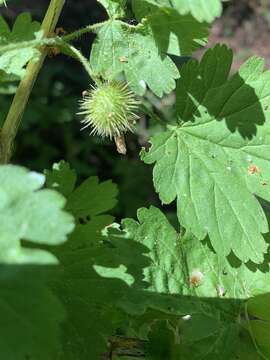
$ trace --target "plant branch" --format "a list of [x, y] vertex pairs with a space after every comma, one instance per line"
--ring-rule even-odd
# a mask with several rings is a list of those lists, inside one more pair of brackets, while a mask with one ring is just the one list
[[51, 46], [58, 44], [61, 39], [56, 37], [54, 38], [46, 38], [38, 39], [16, 43], [12, 43], [7, 45], [1, 46], [0, 47], [0, 54], [10, 51], [21, 49], [29, 47], [39, 47], [44, 45]]
[[65, 42], [69, 42], [78, 38], [83, 35], [87, 33], [92, 32], [103, 26], [107, 23], [108, 23], [108, 20], [101, 22], [91, 25], [89, 25], [83, 28], [77, 30], [69, 34], [62, 37], [62, 38]]
[[[92, 32], [93, 32], [101, 27], [102, 27], [111, 21], [110, 19], [105, 21], [90, 25], [87, 26], [71, 33], [62, 37], [62, 38], [65, 42], [69, 42], [74, 40], [87, 33]], [[129, 24], [120, 20], [117, 20], [122, 26], [130, 29], [138, 29], [138, 28], [143, 26], [142, 22], [137, 25], [135, 25]]]
[[[8, 114], [3, 126], [0, 139], [0, 163], [8, 163], [12, 154], [13, 143], [15, 138], [24, 112], [30, 95], [35, 82], [47, 54], [47, 50], [45, 47], [40, 49], [41, 54], [38, 61], [35, 62], [31, 61], [27, 66], [25, 75], [18, 87]], [[50, 38], [53, 34], [60, 15], [65, 2], [65, 0], [51, 0], [50, 4], [48, 8], [41, 27], [44, 38]]]

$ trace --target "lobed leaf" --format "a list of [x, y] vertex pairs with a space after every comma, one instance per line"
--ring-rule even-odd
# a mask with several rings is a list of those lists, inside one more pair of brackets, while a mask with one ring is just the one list
[[1, 320], [0, 329], [0, 358], [18, 360], [29, 358], [34, 358], [44, 360], [55, 358], [61, 350], [60, 333], [60, 325], [65, 319], [65, 311], [57, 298], [47, 286], [47, 282], [51, 275], [57, 279], [57, 258], [47, 250], [35, 248], [40, 244], [47, 245], [56, 245], [62, 243], [73, 229], [73, 217], [62, 210], [66, 202], [61, 195], [51, 190], [41, 190], [45, 180], [42, 174], [31, 172], [19, 166], [6, 165], [0, 167], [0, 269], [0, 284], [1, 288], [0, 313]]
[[196, 50], [207, 43], [208, 31], [208, 23], [201, 23], [189, 14], [185, 15], [182, 15], [174, 9], [166, 9], [156, 6], [147, 4], [143, 1], [133, 1], [133, 11], [135, 12], [136, 18], [149, 26], [161, 54], [165, 54], [166, 53], [178, 56], [186, 56], [191, 54]]
[[183, 67], [177, 90], [177, 107], [179, 119], [183, 124], [173, 127], [151, 139], [152, 146], [148, 153], [142, 151], [142, 158], [147, 164], [156, 163], [153, 174], [155, 187], [162, 202], [168, 204], [177, 198], [177, 208], [179, 221], [186, 229], [190, 229], [199, 239], [204, 239], [207, 233], [216, 252], [225, 257], [232, 251], [240, 259], [245, 262], [250, 260], [256, 263], [262, 263], [268, 247], [262, 235], [268, 232], [267, 219], [255, 194], [269, 201], [269, 175], [267, 171], [269, 164], [268, 149], [270, 145], [269, 138], [269, 112], [268, 108], [270, 71], [263, 72], [264, 63], [261, 59], [254, 57], [247, 61], [234, 76], [228, 79], [231, 60], [231, 51], [223, 46], [217, 46], [207, 52], [200, 64], [193, 60]]
[[[243, 264], [239, 264], [235, 267], [228, 261], [213, 252], [209, 247], [207, 243], [203, 243], [187, 231], [182, 239], [159, 209], [150, 206], [150, 209], [143, 208], [138, 211], [138, 217], [139, 223], [131, 219], [127, 219], [123, 221], [123, 226], [130, 237], [146, 246], [150, 250], [147, 255], [151, 258], [151, 263], [144, 271], [145, 280], [149, 285], [148, 289], [155, 292], [174, 294], [195, 295], [201, 298], [217, 297], [239, 299], [246, 299], [259, 294], [270, 292], [270, 287], [268, 283], [268, 273], [258, 269], [254, 270]], [[194, 272], [201, 274], [198, 279], [198, 283], [192, 283], [192, 277]]]
[[75, 216], [79, 217], [83, 217], [88, 216], [92, 217], [99, 214], [109, 210], [116, 205], [116, 197], [118, 193], [117, 187], [110, 181], [106, 181], [100, 184], [97, 177], [91, 177], [86, 180], [68, 196], [67, 207]]
[[71, 169], [69, 164], [64, 161], [60, 161], [59, 163], [54, 163], [52, 167], [52, 170], [45, 170], [44, 173], [46, 177], [46, 187], [48, 188], [57, 190], [60, 193], [66, 197], [70, 195], [72, 192], [74, 190], [77, 176], [75, 170]]
[[175, 79], [179, 77], [177, 68], [171, 59], [165, 54], [160, 54], [158, 47], [149, 28], [131, 31], [124, 28], [119, 20], [112, 20], [102, 27], [98, 33], [98, 36], [92, 48], [90, 61], [95, 74], [101, 76], [106, 79], [112, 79], [123, 72], [132, 90], [139, 95], [143, 95], [147, 85], [156, 95], [161, 97], [165, 93], [170, 93], [175, 87]]
[[4, 18], [0, 16], [0, 47], [6, 45], [18, 44], [29, 41], [29, 44], [25, 43], [25, 46], [21, 49], [18, 45], [18, 48], [12, 49], [0, 54], [0, 71], [2, 70], [6, 74], [16, 76], [18, 80], [23, 77], [25, 71], [24, 66], [31, 60], [36, 60], [39, 56], [39, 52], [36, 47], [31, 44], [31, 40], [37, 39], [41, 39], [42, 33], [40, 30], [40, 25], [37, 21], [32, 21], [30, 13], [21, 13], [17, 18], [11, 31], [9, 27]]
[[[186, 358], [187, 355], [194, 359], [215, 358], [219, 353], [219, 358], [233, 358], [245, 352], [242, 342], [242, 331], [237, 321], [242, 308], [243, 301], [253, 296], [270, 291], [267, 274], [258, 269], [250, 269], [245, 264], [231, 266], [228, 261], [214, 253], [207, 243], [203, 243], [187, 232], [182, 239], [158, 208], [140, 209], [138, 213], [138, 222], [129, 218], [122, 222], [123, 231], [116, 224], [112, 225], [113, 217], [101, 213], [109, 209], [109, 205], [105, 204], [102, 209], [99, 202], [103, 197], [102, 184], [86, 180], [85, 185], [70, 193], [69, 198], [77, 192], [79, 198], [85, 198], [92, 183], [96, 196], [90, 212], [86, 211], [67, 242], [53, 251], [62, 264], [62, 278], [51, 282], [51, 286], [65, 305], [67, 313], [67, 321], [64, 326], [62, 358], [99, 359], [106, 351], [108, 338], [115, 335], [120, 328], [124, 335], [130, 331], [131, 320], [133, 333], [140, 337], [147, 338], [146, 354], [147, 358]], [[62, 162], [60, 166], [54, 166], [57, 171], [57, 181], [59, 190], [69, 188], [71, 170]], [[181, 334], [181, 347], [175, 342], [173, 327]], [[77, 202], [71, 201], [69, 207], [71, 213], [78, 214]], [[202, 274], [198, 282], [193, 281], [194, 272]], [[249, 351], [256, 355], [256, 351], [251, 346]], [[162, 341], [158, 342], [159, 334], [163, 334]], [[64, 178], [67, 173], [66, 183]]]
[[[159, 209], [152, 207], [148, 209], [140, 209], [138, 213], [138, 222], [128, 219], [123, 222], [126, 232], [137, 241], [149, 249], [147, 256], [151, 259], [151, 263], [144, 270], [145, 280], [148, 284], [148, 291], [156, 293], [186, 295], [178, 298], [180, 303], [187, 295], [192, 295], [193, 303], [196, 298], [202, 306], [194, 305], [189, 315], [180, 320], [175, 320], [176, 332], [181, 334], [181, 354], [184, 360], [187, 356], [193, 359], [216, 358], [222, 359], [224, 358], [235, 359], [234, 354], [244, 353], [244, 346], [242, 342], [246, 339], [236, 319], [241, 312], [242, 306], [240, 299], [249, 299], [250, 304], [260, 302], [262, 298], [267, 298], [266, 292], [270, 292], [268, 277], [268, 273], [252, 269], [243, 264], [237, 265], [225, 261], [212, 251], [207, 243], [203, 243], [187, 232], [182, 240]], [[170, 352], [177, 351], [177, 345], [171, 340], [171, 344], [162, 342], [158, 344], [155, 339], [149, 346], [149, 359], [155, 353], [157, 357], [169, 358]], [[257, 358], [256, 350], [251, 346], [248, 350]], [[172, 318], [167, 314], [167, 318], [170, 322], [170, 330], [174, 323]], [[164, 319], [161, 315], [155, 314], [157, 318]], [[170, 331], [165, 329], [163, 324], [162, 331]]]
[[[139, 95], [143, 95], [146, 89], [146, 85], [159, 97], [172, 91], [175, 87], [175, 81], [179, 76], [178, 69], [167, 54], [168, 53], [175, 55], [189, 55], [197, 48], [205, 43], [207, 36], [207, 26], [200, 23], [190, 16], [181, 16], [175, 10], [170, 9], [166, 12], [158, 8], [148, 12], [147, 21], [135, 28], [127, 28], [121, 21], [113, 19], [109, 21], [99, 30], [95, 41], [92, 48], [90, 61], [95, 74], [102, 77], [108, 81], [124, 74], [126, 79], [133, 91]], [[140, 11], [140, 16], [144, 14]]]
[[[90, 177], [75, 189], [76, 174], [66, 162], [62, 161], [53, 165], [53, 171], [45, 171], [47, 178], [47, 185], [68, 196], [66, 208], [72, 213], [78, 221], [74, 230], [67, 242], [53, 251], [61, 263], [62, 269], [62, 277], [51, 282], [51, 286], [65, 306], [67, 314], [67, 320], [64, 326], [63, 337], [63, 349], [60, 359], [99, 359], [107, 348], [107, 337], [113, 334], [122, 318], [121, 310], [114, 308], [110, 303], [110, 299], [116, 297], [117, 292], [121, 293], [121, 281], [112, 284], [99, 276], [94, 267], [96, 265], [98, 270], [104, 263], [111, 267], [118, 263], [107, 247], [102, 245], [102, 229], [113, 222], [113, 217], [102, 213], [111, 209], [116, 204], [117, 187], [110, 181], [99, 183], [96, 177]], [[118, 275], [121, 276], [121, 269]]]
[[[144, 2], [155, 5], [161, 7], [168, 7], [177, 10], [180, 14], [184, 15], [190, 13], [195, 18], [199, 21], [203, 21], [212, 22], [215, 18], [220, 16], [222, 11], [222, 0], [163, 0], [144, 0]], [[143, 3], [143, 1], [140, 2]]]
[[[68, 235], [73, 229], [73, 217], [62, 210], [65, 204], [64, 198], [55, 192], [50, 190], [38, 190], [43, 186], [45, 179], [43, 175], [34, 172], [30, 172], [21, 167], [7, 165], [0, 167], [0, 194], [1, 202], [0, 215], [1, 221], [0, 232], [1, 262], [27, 261], [29, 255], [31, 261], [31, 253], [34, 257], [34, 251], [27, 253], [27, 250], [22, 248], [20, 244], [20, 240], [27, 240], [35, 243], [50, 244], [59, 244], [65, 241]], [[42, 260], [42, 258], [38, 262]]]
[[[144, 314], [148, 308], [166, 311], [170, 308], [170, 313], [184, 314], [198, 309], [190, 299], [179, 302], [179, 299], [164, 297], [160, 294], [151, 293], [145, 290], [147, 284], [143, 276], [143, 269], [149, 266], [149, 260], [144, 254], [150, 250], [138, 242], [128, 238], [126, 233], [112, 225], [113, 218], [108, 215], [100, 214], [114, 205], [114, 198], [115, 192], [111, 191], [112, 203], [109, 196], [104, 197], [105, 189], [116, 189], [112, 184], [104, 183], [99, 184], [91, 178], [69, 194], [69, 199], [79, 198], [77, 203], [73, 200], [68, 202], [70, 211], [78, 216], [78, 202], [83, 199], [91, 205], [91, 210], [79, 214], [89, 215], [82, 218], [67, 242], [53, 251], [62, 265], [62, 277], [58, 280], [51, 282], [51, 286], [65, 305], [67, 313], [67, 322], [64, 327], [62, 358], [98, 359], [106, 351], [108, 338], [116, 333], [116, 329], [127, 323], [128, 314], [137, 315]], [[62, 185], [58, 189], [65, 188], [65, 176], [67, 169], [62, 163], [62, 167], [54, 165], [54, 168], [58, 168], [57, 183]], [[91, 196], [86, 197], [86, 193], [94, 195], [94, 200], [91, 204]], [[102, 236], [104, 227], [106, 226], [107, 237]], [[69, 175], [66, 179], [69, 185]], [[47, 173], [50, 179], [51, 173]], [[86, 209], [90, 209], [87, 205]]]

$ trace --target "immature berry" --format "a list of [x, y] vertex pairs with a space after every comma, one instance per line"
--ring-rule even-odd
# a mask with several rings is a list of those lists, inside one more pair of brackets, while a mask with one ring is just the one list
[[135, 113], [138, 109], [139, 102], [135, 99], [135, 95], [129, 89], [127, 85], [121, 82], [114, 81], [112, 82], [106, 82], [91, 89], [84, 93], [83, 99], [80, 102], [80, 115], [84, 115], [84, 119], [81, 121], [84, 125], [83, 129], [88, 127], [92, 128], [91, 134], [96, 134], [105, 137], [111, 138], [120, 136], [125, 132], [129, 130], [132, 131], [134, 127], [135, 122], [138, 117]]

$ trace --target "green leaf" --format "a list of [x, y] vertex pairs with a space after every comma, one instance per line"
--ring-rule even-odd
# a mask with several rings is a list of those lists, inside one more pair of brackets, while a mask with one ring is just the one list
[[[193, 323], [188, 321], [184, 322], [185, 326], [180, 328], [180, 331], [186, 331], [185, 327], [189, 328], [185, 335], [185, 340], [183, 345], [181, 348], [181, 355], [180, 359], [183, 360], [189, 358], [193, 360], [202, 360], [204, 359], [215, 360], [233, 359], [234, 353], [243, 342], [239, 339], [239, 335], [240, 325], [231, 323], [227, 319], [223, 322], [216, 323], [216, 328], [212, 328], [213, 333], [209, 336], [203, 335], [204, 331], [210, 326], [211, 329], [211, 321], [209, 325], [209, 319], [203, 315], [197, 320], [201, 321], [199, 323], [195, 320]], [[198, 332], [198, 328], [202, 338], [192, 343], [193, 332]], [[212, 320], [212, 326], [213, 324], [213, 318]]]
[[221, 0], [163, 0], [144, 0], [148, 3], [162, 7], [170, 7], [176, 9], [180, 14], [185, 15], [189, 13], [195, 18], [199, 21], [203, 21], [212, 22], [215, 18], [220, 16], [222, 11], [222, 4]]
[[[138, 217], [139, 223], [131, 219], [127, 219], [123, 221], [124, 228], [130, 237], [146, 246], [151, 251], [147, 254], [151, 260], [151, 265], [144, 269], [145, 280], [149, 283], [148, 289], [160, 293], [195, 295], [203, 299], [213, 297], [240, 299], [247, 299], [255, 295], [270, 292], [270, 287], [268, 279], [268, 274], [258, 270], [249, 269], [244, 263], [234, 268], [228, 261], [216, 254], [209, 248], [208, 244], [199, 241], [192, 234], [188, 233], [180, 240], [179, 234], [176, 231], [169, 223], [164, 214], [158, 209], [154, 207], [150, 207], [150, 209], [143, 208], [138, 211]], [[193, 282], [192, 278], [198, 274], [198, 282]]]
[[126, 0], [98, 0], [104, 7], [106, 10], [109, 16], [113, 18], [119, 18], [124, 17], [125, 13]]
[[97, 177], [91, 177], [86, 180], [68, 196], [67, 209], [71, 211], [76, 217], [83, 217], [88, 216], [92, 217], [96, 215], [100, 214], [113, 208], [116, 204], [116, 197], [118, 193], [117, 186], [110, 181], [106, 181], [101, 183], [100, 184]]
[[[62, 359], [98, 359], [106, 351], [108, 338], [116, 333], [117, 329], [127, 323], [127, 314], [143, 314], [148, 307], [168, 311], [168, 307], [178, 314], [185, 314], [195, 308], [193, 302], [189, 300], [180, 302], [176, 299], [165, 298], [158, 294], [144, 291], [145, 285], [143, 278], [143, 269], [149, 265], [149, 260], [144, 253], [148, 251], [146, 247], [131, 239], [127, 239], [127, 234], [112, 225], [113, 217], [101, 213], [110, 209], [114, 204], [115, 186], [108, 182], [99, 184], [95, 178], [91, 178], [75, 189], [69, 196], [69, 208], [72, 213], [78, 215], [78, 203], [91, 198], [88, 194], [95, 194], [94, 200], [91, 204], [91, 212], [88, 203], [84, 211], [79, 214], [88, 214], [92, 217], [85, 216], [80, 224], [79, 221], [74, 231], [66, 243], [53, 250], [62, 265], [62, 279], [51, 282], [52, 288], [63, 302], [67, 312], [67, 321], [64, 325], [63, 346]], [[65, 167], [58, 174], [57, 182], [65, 189]], [[106, 226], [107, 237], [102, 237], [102, 229]], [[78, 201], [72, 200], [78, 197]], [[105, 194], [107, 188], [109, 193]]]
[[121, 21], [113, 20], [104, 25], [98, 32], [98, 36], [92, 48], [90, 62], [95, 74], [103, 77], [106, 79], [112, 79], [123, 72], [131, 89], [139, 95], [143, 95], [147, 85], [156, 95], [161, 97], [165, 93], [170, 93], [175, 87], [175, 79], [179, 77], [179, 73], [173, 61], [165, 54], [161, 54], [149, 27], [145, 27], [134, 30], [123, 28]]
[[[106, 272], [109, 268], [114, 276], [125, 279], [126, 268], [120, 268], [118, 272], [114, 270], [120, 265], [117, 245], [112, 253], [112, 247], [103, 244], [102, 230], [113, 222], [113, 217], [100, 214], [111, 209], [116, 204], [117, 187], [110, 181], [100, 183], [96, 177], [92, 177], [86, 180], [74, 190], [74, 184], [77, 176], [65, 161], [58, 164], [54, 164], [52, 171], [46, 171], [47, 179], [47, 185], [54, 188], [68, 196], [66, 208], [74, 214], [76, 218], [80, 218], [75, 229], [66, 243], [52, 250], [60, 261], [62, 268], [62, 277], [51, 282], [51, 286], [65, 306], [67, 314], [67, 320], [63, 327], [63, 351], [59, 359], [99, 359], [107, 348], [107, 338], [115, 332], [122, 320], [122, 311], [113, 306], [113, 300], [118, 298], [123, 291], [122, 287], [125, 283], [115, 278], [116, 283], [99, 276], [99, 272]], [[123, 251], [127, 260], [130, 247]], [[138, 257], [133, 253], [135, 262]]]
[[206, 93], [210, 90], [218, 87], [222, 85], [227, 81], [230, 71], [233, 58], [233, 54], [231, 50], [225, 46], [218, 45], [213, 48], [206, 51], [200, 63], [194, 60], [189, 61], [181, 70], [181, 81], [178, 81], [177, 86], [177, 99], [176, 108], [181, 120], [186, 121], [191, 120], [195, 120], [195, 113], [198, 107], [203, 101]]
[[30, 172], [23, 168], [16, 166], [7, 165], [0, 167], [0, 197], [1, 201], [0, 214], [0, 233], [1, 261], [7, 263], [35, 261], [38, 263], [43, 262], [43, 255], [46, 261], [48, 256], [45, 251], [23, 249], [19, 241], [26, 240], [36, 243], [43, 244], [59, 244], [65, 241], [68, 235], [73, 229], [73, 218], [62, 210], [65, 204], [65, 199], [59, 194], [51, 190], [39, 190], [44, 183], [45, 179], [43, 175], [34, 172]]
[[[19, 44], [23, 42], [41, 38], [42, 34], [39, 23], [34, 21], [32, 23], [31, 15], [28, 13], [21, 13], [17, 18], [13, 26], [12, 31], [9, 28], [3, 17], [0, 16], [0, 47], [6, 45]], [[0, 54], [0, 70], [4, 71], [7, 74], [11, 74], [16, 76], [22, 78], [25, 73], [25, 65], [31, 60], [37, 60], [39, 56], [39, 51], [30, 43], [22, 48], [13, 49]]]
[[6, 74], [5, 72], [0, 70], [0, 94], [14, 94], [16, 91], [16, 86], [15, 81], [18, 81], [19, 79], [17, 76], [11, 75]]
[[260, 360], [262, 359], [254, 345], [253, 341], [248, 331], [242, 331], [241, 334], [241, 340], [237, 345], [237, 347], [234, 356], [231, 360]]
[[233, 265], [231, 260], [225, 260], [211, 250], [208, 243], [199, 242], [193, 235], [186, 233], [182, 241], [183, 241], [184, 252], [189, 271], [189, 279], [192, 275], [192, 272], [199, 271], [203, 276], [199, 286], [195, 288], [196, 295], [200, 297], [213, 297], [237, 299], [248, 299], [253, 296], [260, 294], [263, 294], [270, 291], [270, 286], [268, 280], [268, 273], [264, 272], [259, 269], [254, 269], [250, 268], [244, 264]]
[[[149, 251], [146, 255], [151, 259], [151, 263], [144, 270], [144, 279], [148, 285], [147, 290], [151, 293], [186, 295], [179, 298], [179, 305], [187, 298], [193, 306], [188, 316], [181, 321], [177, 320], [178, 331], [181, 335], [182, 345], [181, 352], [184, 360], [188, 354], [193, 359], [204, 359], [208, 353], [209, 359], [230, 357], [236, 349], [238, 341], [240, 342], [239, 334], [240, 328], [236, 321], [241, 309], [241, 304], [238, 299], [247, 299], [255, 293], [269, 291], [268, 274], [250, 270], [244, 265], [234, 268], [227, 262], [222, 261], [209, 247], [187, 233], [184, 238], [180, 239], [179, 235], [169, 223], [159, 209], [152, 207], [148, 209], [140, 209], [138, 213], [139, 224], [130, 218], [123, 222], [124, 229], [130, 237], [147, 247]], [[169, 345], [163, 346], [161, 342], [161, 350], [158, 346], [156, 352], [170, 351]], [[196, 297], [201, 305], [195, 304]], [[199, 279], [194, 281], [195, 274]], [[173, 320], [167, 315], [169, 320]], [[212, 297], [213, 302], [209, 301]]]
[[[210, 249], [207, 243], [203, 243], [188, 233], [182, 239], [158, 208], [140, 209], [138, 213], [138, 222], [130, 219], [123, 220], [123, 231], [116, 224], [112, 224], [113, 218], [103, 213], [114, 205], [116, 191], [114, 186], [107, 182], [99, 184], [97, 179], [90, 178], [68, 195], [68, 209], [80, 219], [67, 242], [52, 250], [61, 263], [61, 278], [51, 281], [51, 287], [65, 305], [67, 316], [66, 322], [63, 326], [63, 350], [58, 359], [99, 359], [107, 350], [108, 338], [117, 334], [141, 333], [143, 328], [150, 341], [147, 352], [148, 359], [165, 358], [186, 359], [187, 354], [192, 359], [216, 359], [231, 358], [240, 342], [238, 319], [241, 315], [242, 303], [239, 299], [246, 299], [255, 294], [269, 290], [267, 274], [251, 270], [244, 265], [233, 268]], [[71, 171], [67, 164], [61, 163], [54, 178], [59, 190], [72, 188], [70, 179]], [[195, 270], [203, 275], [200, 281], [195, 284], [191, 281]], [[177, 334], [181, 334], [181, 348], [177, 343]], [[132, 323], [137, 329], [129, 328], [131, 317]], [[162, 341], [158, 342], [158, 338], [162, 334]], [[49, 180], [53, 173], [47, 173]], [[77, 206], [81, 202], [83, 207]]]
[[251, 315], [261, 319], [264, 320], [270, 321], [270, 311], [269, 307], [270, 299], [270, 293], [266, 294], [263, 294], [249, 299], [248, 304], [248, 313]]
[[221, 15], [222, 9], [222, 5], [221, 0], [198, 0], [200, 1], [194, 0], [181, 0], [179, 1], [175, 0], [175, 5], [181, 14], [191, 13], [194, 17], [200, 21], [205, 21], [209, 22], [213, 21], [215, 17], [219, 17]]
[[190, 230], [198, 239], [204, 239], [208, 232], [213, 247], [217, 253], [224, 257], [232, 251], [240, 259], [245, 262], [250, 260], [256, 263], [262, 263], [268, 247], [262, 235], [268, 232], [268, 224], [264, 213], [254, 194], [269, 201], [269, 186], [270, 180], [268, 172], [270, 143], [268, 99], [270, 95], [270, 71], [263, 72], [264, 62], [255, 56], [242, 65], [238, 73], [227, 80], [231, 62], [231, 51], [219, 45], [207, 52], [200, 65], [193, 60], [183, 67], [177, 91], [178, 113], [182, 125], [173, 127], [151, 139], [152, 146], [148, 153], [142, 151], [142, 158], [147, 164], [156, 163], [153, 174], [155, 187], [163, 203], [169, 204], [177, 197], [177, 208], [179, 221], [185, 228]]
[[61, 161], [58, 163], [53, 164], [52, 170], [45, 170], [44, 173], [46, 177], [46, 187], [49, 188], [57, 190], [59, 192], [66, 197], [71, 194], [71, 193], [74, 189], [76, 181], [77, 176], [74, 170], [70, 168], [70, 165], [64, 161]]
[[150, 289], [159, 293], [180, 294], [184, 292], [182, 288], [186, 286], [185, 282], [181, 256], [179, 237], [175, 230], [168, 222], [165, 216], [157, 208], [151, 207], [150, 210], [143, 208], [138, 211], [138, 215], [139, 224], [130, 218], [123, 221], [123, 225], [126, 230], [134, 240], [142, 243], [150, 250], [149, 254], [151, 261], [151, 265], [147, 268], [144, 271], [145, 280], [149, 283], [149, 289]]
[[52, 171], [45, 169], [46, 181], [47, 187], [54, 189], [66, 196], [67, 200], [66, 209], [73, 213], [76, 218], [93, 217], [111, 209], [116, 205], [118, 192], [116, 185], [109, 181], [107, 181], [100, 183], [97, 177], [90, 177], [87, 179], [75, 189], [76, 178], [77, 178], [75, 171], [71, 169], [69, 164], [64, 161], [60, 161], [59, 163], [54, 163]]
[[252, 336], [255, 340], [261, 351], [261, 352], [267, 360], [270, 356], [270, 346], [269, 342], [270, 326], [270, 322], [258, 320], [253, 320], [248, 323], [247, 327], [250, 331], [252, 334]]
[[162, 360], [166, 359], [175, 360], [179, 359], [181, 354], [181, 346], [175, 344], [175, 335], [171, 329], [169, 329], [165, 321], [157, 321], [153, 326], [148, 336], [149, 342], [146, 346], [146, 354], [145, 358], [149, 360]]
[[25, 274], [23, 266], [1, 266], [0, 284], [1, 288], [0, 311], [1, 320], [0, 331], [0, 357], [7, 360], [18, 360], [30, 358], [43, 360], [47, 360], [55, 358], [61, 349], [60, 342], [60, 325], [65, 317], [65, 312], [59, 301], [44, 284], [44, 280], [40, 278], [39, 273], [43, 270], [41, 266], [30, 267]]
[[[59, 194], [51, 190], [41, 190], [45, 180], [42, 174], [31, 172], [19, 166], [6, 165], [0, 167], [0, 270], [0, 285], [1, 289], [0, 310], [1, 323], [0, 328], [0, 357], [4, 359], [20, 360], [29, 358], [45, 360], [56, 358], [61, 350], [60, 334], [60, 326], [65, 317], [65, 312], [60, 302], [49, 289], [46, 283], [51, 275], [55, 280], [58, 276], [56, 269], [57, 260], [54, 255], [47, 251], [33, 248], [36, 244], [53, 245], [62, 243], [73, 229], [73, 218], [62, 210], [65, 204], [64, 198]], [[31, 247], [28, 241], [32, 242]]]
[[206, 44], [208, 33], [208, 25], [205, 23], [200, 23], [190, 15], [180, 15], [175, 9], [165, 9], [154, 6], [150, 6], [141, 1], [133, 1], [133, 9], [138, 19], [144, 19], [143, 21], [149, 25], [156, 43], [162, 55], [166, 53], [178, 56], [185, 56], [189, 55], [198, 48]]

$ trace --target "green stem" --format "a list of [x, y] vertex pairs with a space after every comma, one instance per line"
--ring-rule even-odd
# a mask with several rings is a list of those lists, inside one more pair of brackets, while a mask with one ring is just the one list
[[[29, 63], [26, 68], [26, 72], [24, 77], [20, 82], [1, 132], [0, 145], [0, 163], [9, 163], [12, 153], [13, 143], [15, 138], [24, 112], [30, 95], [35, 82], [47, 54], [46, 47], [39, 50], [41, 53], [38, 61]], [[65, 0], [51, 0], [50, 4], [48, 8], [41, 27], [44, 38], [50, 38], [53, 34], [60, 15], [65, 2]]]
[[[74, 32], [64, 36], [62, 38], [65, 42], [69, 42], [78, 38], [83, 35], [87, 33], [92, 32], [96, 30], [110, 22], [111, 22], [111, 19], [91, 25], [89, 25]], [[143, 26], [144, 25], [140, 23], [137, 25], [132, 25], [124, 22], [120, 20], [117, 20], [122, 26], [131, 29], [138, 29], [138, 28]]]
[[[21, 49], [27, 47], [34, 47], [46, 45], [49, 46], [57, 45], [62, 41], [66, 42], [70, 42], [74, 40], [87, 33], [92, 32], [103, 26], [107, 24], [111, 20], [107, 20], [102, 22], [87, 26], [71, 33], [67, 35], [60, 37], [45, 38], [41, 39], [26, 41], [18, 43], [13, 43], [6, 45], [0, 47], [0, 54], [10, 51], [15, 50]], [[135, 25], [131, 25], [119, 20], [118, 20], [123, 26], [132, 29], [136, 29], [143, 24]]]
[[46, 45], [48, 46], [52, 46], [58, 44], [60, 38], [55, 37], [57, 38], [46, 38], [34, 40], [20, 42], [18, 43], [12, 43], [8, 45], [0, 46], [0, 54], [10, 51], [21, 49], [29, 47], [38, 47]]
[[62, 38], [65, 42], [69, 42], [80, 37], [81, 36], [87, 33], [92, 32], [103, 26], [107, 23], [108, 23], [108, 20], [106, 20], [106, 21], [87, 26], [71, 33], [62, 37]]
[[65, 45], [72, 53], [81, 63], [88, 74], [90, 78], [92, 78], [98, 85], [100, 82], [100, 80], [95, 76], [91, 67], [90, 64], [89, 60], [85, 58], [83, 54], [75, 47], [74, 46], [67, 43]]
[[119, 21], [123, 27], [125, 27], [129, 29], [138, 30], [139, 28], [143, 28], [144, 27], [144, 23], [138, 23], [137, 25], [133, 25], [123, 21], [119, 20]]

